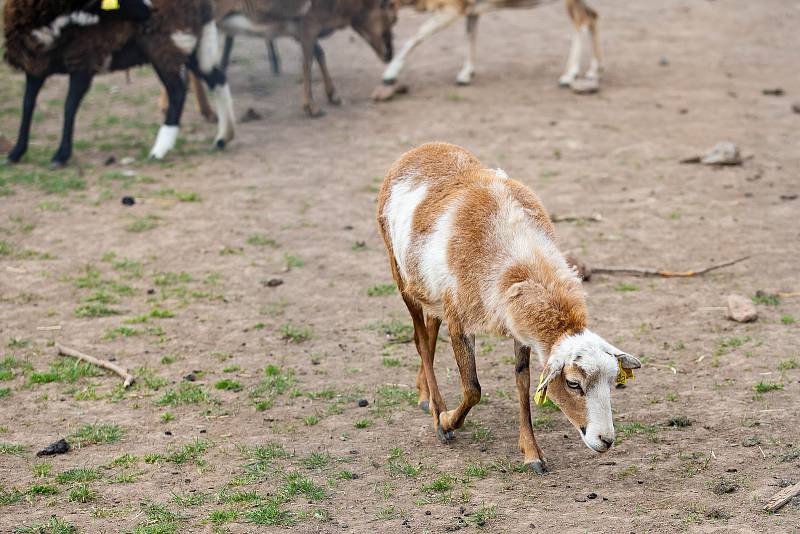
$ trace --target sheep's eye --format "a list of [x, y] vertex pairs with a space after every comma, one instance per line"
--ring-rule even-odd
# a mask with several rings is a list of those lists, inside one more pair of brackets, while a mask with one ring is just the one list
[[569, 388], [581, 390], [581, 386], [579, 382], [575, 382], [570, 380], [566, 380], [566, 383]]

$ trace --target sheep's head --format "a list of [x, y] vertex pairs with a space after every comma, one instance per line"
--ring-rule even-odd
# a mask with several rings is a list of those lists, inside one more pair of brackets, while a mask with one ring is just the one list
[[611, 406], [611, 391], [615, 386], [621, 370], [638, 368], [642, 365], [638, 359], [614, 347], [597, 335], [586, 329], [579, 333], [563, 337], [553, 346], [540, 383], [537, 390], [546, 392], [547, 397], [557, 404], [573, 425], [579, 429], [584, 443], [595, 452], [605, 452], [614, 444], [615, 436]]
[[391, 61], [393, 54], [392, 28], [397, 19], [398, 6], [394, 0], [369, 0], [364, 2], [364, 6], [358, 14], [352, 19], [351, 24], [354, 30], [370, 45], [381, 60], [385, 62]]

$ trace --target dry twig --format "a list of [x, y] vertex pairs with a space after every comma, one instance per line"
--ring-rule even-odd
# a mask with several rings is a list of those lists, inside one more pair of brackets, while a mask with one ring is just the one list
[[101, 360], [78, 351], [56, 343], [56, 348], [59, 355], [70, 356], [115, 373], [124, 379], [123, 387], [128, 388], [135, 381], [135, 377], [126, 369], [107, 360]]
[[768, 502], [764, 509], [768, 512], [775, 512], [796, 496], [800, 495], [800, 483], [797, 483], [782, 490], [774, 495], [772, 499]]
[[592, 215], [585, 216], [575, 215], [564, 215], [552, 214], [551, 219], [552, 223], [563, 222], [600, 222], [603, 220], [601, 214], [597, 213]]
[[675, 277], [690, 277], [699, 276], [715, 270], [730, 266], [750, 258], [750, 255], [722, 263], [711, 265], [700, 270], [680, 271], [669, 271], [649, 268], [629, 267], [592, 267], [592, 274], [613, 274], [660, 277], [668, 278]]

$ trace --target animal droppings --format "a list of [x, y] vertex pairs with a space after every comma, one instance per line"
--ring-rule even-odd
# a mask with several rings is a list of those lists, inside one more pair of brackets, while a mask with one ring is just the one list
[[126, 206], [132, 206], [136, 203], [134, 197], [130, 196], [125, 196], [123, 197], [122, 198], [121, 203]]
[[67, 453], [70, 449], [70, 444], [64, 439], [62, 438], [57, 441], [52, 443], [45, 448], [40, 451], [36, 454], [37, 457], [48, 456]]
[[367, 407], [369, 403], [368, 402], [366, 399], [362, 399], [358, 400], [358, 407], [364, 408], [362, 407]]

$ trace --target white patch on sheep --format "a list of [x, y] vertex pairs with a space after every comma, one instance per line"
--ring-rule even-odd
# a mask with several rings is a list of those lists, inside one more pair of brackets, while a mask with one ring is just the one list
[[198, 56], [198, 61], [201, 72], [210, 73], [214, 67], [218, 65], [220, 60], [220, 55], [218, 33], [217, 27], [215, 21], [211, 21], [203, 27], [199, 45]]
[[156, 141], [150, 153], [149, 157], [153, 159], [162, 159], [175, 146], [179, 131], [179, 126], [166, 125], [162, 125], [159, 130]]
[[502, 169], [497, 167], [494, 171], [497, 177], [503, 179], [509, 179], [509, 175]]
[[[440, 302], [445, 291], [456, 288], [456, 279], [448, 264], [448, 249], [453, 230], [453, 221], [459, 207], [458, 203], [454, 201], [436, 221], [430, 234], [418, 244], [416, 252], [419, 261], [418, 265], [421, 277], [427, 290], [435, 302]], [[439, 311], [436, 316], [442, 316]]]
[[411, 243], [413, 216], [416, 209], [426, 196], [428, 187], [426, 183], [414, 187], [412, 180], [418, 173], [410, 173], [396, 181], [391, 189], [389, 198], [384, 209], [384, 215], [387, 219], [389, 235], [398, 268], [403, 279], [408, 279], [408, 272], [406, 268], [406, 263]]
[[215, 145], [222, 148], [220, 142], [226, 143], [234, 137], [235, 122], [232, 98], [228, 84], [215, 87], [212, 92], [215, 100], [218, 122], [218, 132], [215, 141]]
[[179, 31], [171, 34], [171, 38], [174, 44], [182, 51], [186, 54], [191, 54], [197, 45], [197, 37], [191, 33]]
[[57, 39], [61, 36], [63, 29], [70, 25], [87, 26], [99, 23], [99, 16], [94, 14], [82, 11], [77, 11], [72, 13], [59, 16], [48, 25], [32, 31], [32, 35], [41, 43], [46, 47], [52, 46]]

